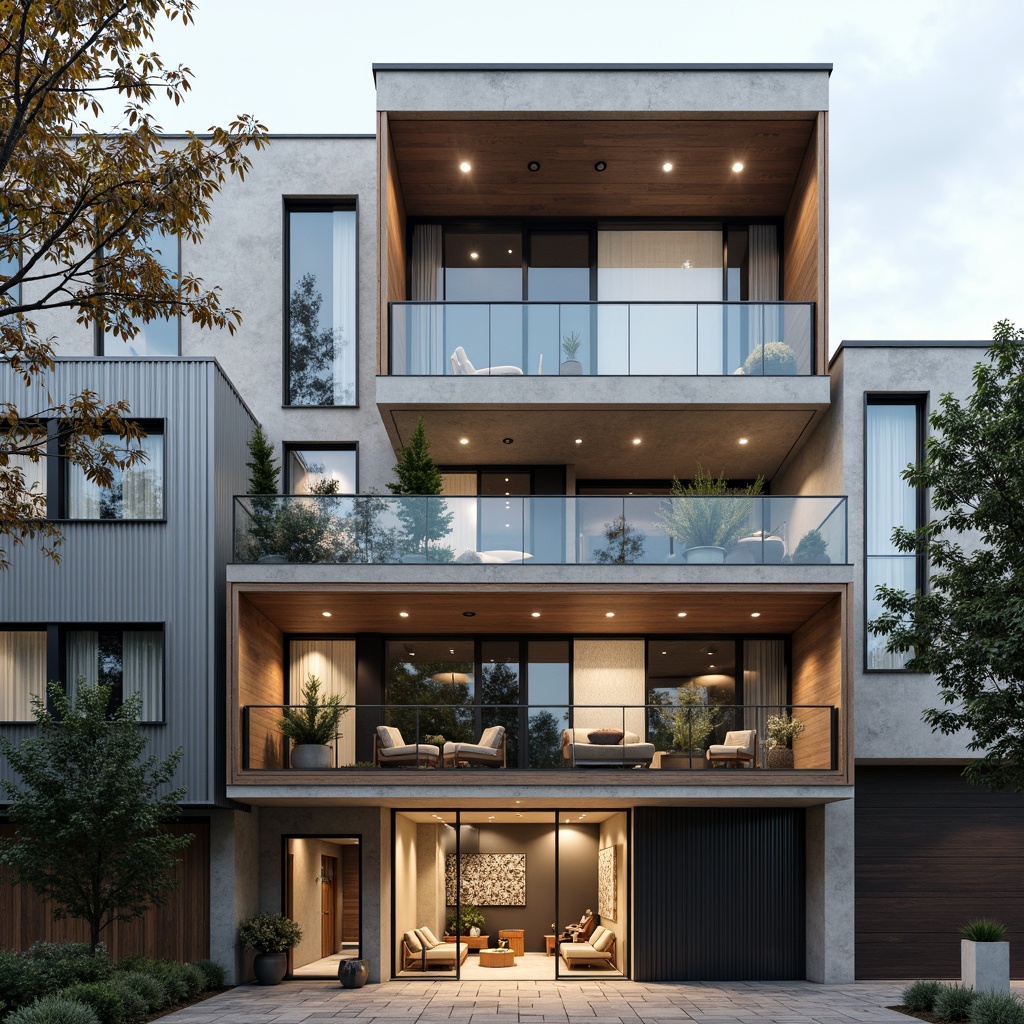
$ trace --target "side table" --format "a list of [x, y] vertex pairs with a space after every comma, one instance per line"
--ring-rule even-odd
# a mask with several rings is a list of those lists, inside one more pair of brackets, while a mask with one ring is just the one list
[[503, 929], [498, 932], [499, 940], [507, 940], [510, 948], [516, 957], [524, 956], [525, 952], [525, 933], [524, 929]]
[[544, 934], [545, 944], [545, 951], [547, 956], [553, 956], [555, 951], [556, 941], [556, 936], [553, 934]]

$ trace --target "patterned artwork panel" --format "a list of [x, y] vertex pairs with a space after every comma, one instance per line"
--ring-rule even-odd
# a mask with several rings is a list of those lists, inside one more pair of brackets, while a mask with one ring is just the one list
[[[526, 854], [462, 854], [461, 900], [463, 904], [473, 904], [477, 906], [526, 906]], [[456, 901], [456, 854], [447, 854], [446, 859], [446, 904], [452, 908]]]
[[616, 883], [617, 847], [613, 845], [599, 850], [598, 857], [598, 912], [602, 920], [608, 920], [615, 921], [617, 912], [617, 887]]

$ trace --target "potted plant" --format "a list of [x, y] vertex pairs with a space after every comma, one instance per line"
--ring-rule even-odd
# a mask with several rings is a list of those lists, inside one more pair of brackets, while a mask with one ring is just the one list
[[300, 707], [286, 707], [278, 724], [281, 731], [292, 743], [290, 763], [295, 768], [330, 768], [332, 763], [332, 744], [335, 738], [339, 721], [350, 709], [342, 704], [345, 695], [321, 695], [321, 680], [311, 672], [302, 688]]
[[792, 562], [806, 564], [828, 564], [830, 559], [827, 553], [827, 543], [818, 529], [812, 529], [802, 537], [792, 555]]
[[1009, 994], [1009, 943], [1003, 940], [1007, 928], [1000, 922], [987, 918], [980, 918], [968, 922], [962, 929], [961, 951], [962, 985], [979, 993], [990, 992]]
[[784, 711], [779, 715], [768, 715], [766, 726], [769, 738], [767, 757], [767, 768], [772, 769], [790, 769], [794, 767], [794, 755], [791, 746], [792, 740], [803, 732], [805, 727], [803, 722]]
[[255, 953], [254, 970], [258, 983], [262, 985], [276, 985], [282, 981], [287, 969], [287, 951], [295, 947], [302, 938], [302, 931], [298, 924], [284, 915], [264, 912], [245, 921], [239, 926], [239, 938], [244, 947]]
[[769, 342], [764, 345], [760, 345], [751, 352], [744, 364], [743, 369], [745, 375], [796, 375], [796, 357], [791, 347], [783, 342]]
[[692, 481], [684, 485], [674, 476], [670, 489], [671, 500], [662, 503], [658, 513], [665, 530], [683, 546], [686, 562], [724, 562], [726, 553], [749, 528], [754, 502], [742, 500], [742, 496], [753, 496], [761, 493], [764, 483], [763, 476], [743, 488], [732, 488], [723, 477], [715, 478], [699, 464]]
[[662, 769], [705, 768], [704, 752], [708, 740], [720, 723], [719, 709], [710, 703], [707, 688], [693, 685], [678, 686], [675, 704], [668, 713], [668, 724], [671, 730], [672, 750], [661, 756]]
[[582, 363], [575, 358], [582, 343], [578, 332], [574, 330], [562, 337], [561, 347], [564, 357], [559, 368], [559, 374], [564, 375], [582, 375]]
[[447, 919], [446, 928], [449, 935], [461, 937], [477, 937], [481, 935], [482, 928], [485, 922], [484, 915], [474, 904], [463, 904], [457, 914], [453, 913]]

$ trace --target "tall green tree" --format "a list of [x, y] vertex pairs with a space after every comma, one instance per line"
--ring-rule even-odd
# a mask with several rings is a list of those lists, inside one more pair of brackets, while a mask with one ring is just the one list
[[[62, 457], [81, 468], [88, 479], [108, 487], [114, 473], [144, 458], [137, 442], [142, 434], [123, 399], [108, 401], [89, 389], [67, 397], [50, 393], [56, 340], [38, 328], [36, 313], [69, 309], [83, 328], [94, 326], [115, 337], [133, 338], [145, 322], [181, 316], [204, 328], [236, 330], [240, 311], [222, 304], [220, 291], [190, 273], [168, 275], [153, 241], [160, 231], [189, 243], [201, 242], [213, 198], [229, 177], [243, 178], [251, 165], [245, 149], [263, 147], [267, 130], [250, 116], [171, 143], [163, 139], [149, 107], [159, 94], [180, 104], [190, 87], [191, 71], [185, 66], [169, 67], [151, 47], [158, 20], [193, 22], [194, 0], [0, 0], [0, 362], [28, 386], [25, 404], [0, 403], [0, 541], [16, 545], [39, 537], [43, 552], [57, 560], [61, 532], [53, 519], [46, 519], [45, 495], [30, 485], [30, 465], [46, 457], [48, 424], [58, 424]], [[113, 130], [104, 123], [108, 99], [121, 107]], [[7, 550], [0, 546], [0, 569], [8, 564]]]
[[1024, 470], [1024, 331], [1005, 319], [995, 326], [994, 339], [985, 359], [974, 366], [972, 395], [964, 402], [945, 392], [931, 415], [924, 463], [904, 470], [903, 479], [930, 492], [932, 517], [918, 530], [895, 529], [893, 536], [898, 551], [924, 555], [931, 569], [927, 592], [910, 593], [882, 585], [875, 591], [884, 611], [867, 626], [875, 633], [886, 636], [888, 651], [911, 654], [907, 668], [935, 674], [943, 706], [924, 710], [924, 719], [937, 731], [947, 734], [970, 731], [967, 748], [983, 754], [964, 771], [969, 781], [996, 789], [1008, 787], [1024, 793]]
[[268, 439], [261, 424], [257, 424], [250, 435], [247, 445], [251, 459], [245, 463], [250, 472], [248, 493], [254, 495], [274, 495], [278, 494], [280, 468], [277, 464], [272, 443]]
[[169, 789], [181, 756], [180, 750], [161, 762], [154, 756], [143, 757], [147, 741], [137, 725], [142, 705], [140, 694], [133, 695], [108, 715], [111, 687], [79, 685], [73, 705], [59, 683], [51, 682], [48, 689], [54, 713], [49, 712], [42, 697], [33, 697], [33, 714], [40, 732], [16, 745], [0, 734], [0, 752], [21, 782], [2, 782], [10, 802], [9, 816], [16, 826], [15, 837], [0, 842], [0, 861], [16, 872], [17, 880], [53, 902], [55, 919], [78, 918], [87, 922], [94, 951], [103, 930], [115, 920], [132, 920], [142, 916], [150, 906], [165, 904], [175, 883], [169, 872], [193, 836], [173, 836], [161, 826], [176, 819], [185, 788]]
[[424, 420], [421, 415], [408, 445], [401, 449], [394, 470], [398, 482], [387, 484], [389, 489], [394, 495], [416, 496], [400, 503], [397, 514], [403, 528], [402, 547], [407, 553], [428, 558], [432, 561], [450, 561], [454, 553], [451, 548], [439, 542], [448, 536], [455, 516], [445, 501], [423, 497], [442, 494], [442, 475], [429, 453], [430, 443], [426, 436]]

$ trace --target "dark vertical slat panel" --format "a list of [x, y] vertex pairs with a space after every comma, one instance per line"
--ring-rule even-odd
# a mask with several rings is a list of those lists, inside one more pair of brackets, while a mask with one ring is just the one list
[[634, 929], [635, 981], [699, 980], [784, 980], [805, 978], [804, 811], [791, 808], [638, 808], [634, 813]]
[[1009, 927], [1011, 977], [1024, 978], [1024, 890], [1021, 885], [1024, 842], [1024, 796], [1006, 792], [994, 793], [968, 785], [957, 766], [857, 767], [855, 820], [856, 892], [856, 973], [858, 979], [960, 977], [960, 928], [970, 919], [984, 916], [996, 918]]

